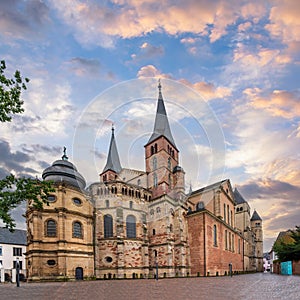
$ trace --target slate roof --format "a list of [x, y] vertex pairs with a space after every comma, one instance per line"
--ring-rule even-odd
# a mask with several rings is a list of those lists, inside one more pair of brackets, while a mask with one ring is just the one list
[[256, 209], [253, 213], [253, 214], [250, 221], [258, 221], [256, 220], [262, 221], [261, 217], [260, 217], [256, 211]]
[[237, 205], [238, 204], [247, 203], [246, 201], [236, 188], [235, 189], [233, 193], [234, 193], [234, 197]]
[[159, 95], [157, 105], [157, 109], [154, 126], [153, 132], [147, 144], [148, 144], [152, 142], [158, 138], [162, 136], [166, 137], [171, 144], [177, 149], [175, 142], [172, 135], [164, 103], [161, 90], [161, 86], [160, 81], [158, 86], [159, 90]]
[[27, 231], [25, 230], [15, 229], [14, 232], [10, 232], [8, 228], [1, 228], [0, 226], [0, 244], [7, 244], [20, 245], [24, 245], [24, 247], [27, 243]]
[[119, 156], [116, 144], [114, 133], [114, 128], [112, 128], [112, 134], [110, 144], [109, 151], [107, 159], [107, 162], [104, 168], [102, 173], [107, 172], [105, 171], [111, 170], [117, 173], [119, 173], [122, 169], [120, 162]]

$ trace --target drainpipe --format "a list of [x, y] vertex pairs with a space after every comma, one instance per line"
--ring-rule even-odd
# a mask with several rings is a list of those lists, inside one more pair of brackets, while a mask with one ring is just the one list
[[203, 242], [204, 246], [204, 276], [208, 275], [206, 273], [206, 235], [205, 220], [205, 213], [203, 213], [203, 232], [204, 236], [203, 240], [204, 244]]

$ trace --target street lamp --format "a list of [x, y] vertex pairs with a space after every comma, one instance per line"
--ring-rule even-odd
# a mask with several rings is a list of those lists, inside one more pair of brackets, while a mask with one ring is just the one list
[[16, 279], [17, 287], [21, 286], [20, 285], [20, 278], [19, 273], [20, 271], [19, 258], [18, 256], [16, 259]]

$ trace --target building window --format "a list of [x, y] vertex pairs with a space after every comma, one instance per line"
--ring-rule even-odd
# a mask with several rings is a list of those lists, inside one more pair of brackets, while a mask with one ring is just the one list
[[226, 222], [226, 205], [224, 203], [224, 222]]
[[129, 204], [129, 208], [132, 209], [133, 209], [133, 201], [130, 201]]
[[153, 170], [156, 170], [157, 168], [157, 158], [155, 157], [154, 156], [152, 162], [153, 166]]
[[197, 211], [205, 209], [204, 208], [204, 203], [205, 202], [201, 201], [197, 203], [196, 208]]
[[240, 239], [238, 239], [238, 252], [240, 255]]
[[153, 236], [154, 235], [156, 234], [156, 230], [154, 228], [152, 231]]
[[137, 185], [140, 186], [141, 184], [141, 180], [139, 178], [137, 181]]
[[74, 198], [72, 199], [74, 204], [80, 206], [82, 203], [82, 201], [78, 198]]
[[104, 238], [108, 238], [113, 237], [113, 219], [111, 215], [105, 215], [104, 218]]
[[53, 220], [49, 220], [47, 221], [46, 222], [46, 236], [51, 237], [55, 237], [57, 233], [56, 232], [56, 222]]
[[22, 248], [17, 247], [13, 247], [13, 256], [22, 256]]
[[231, 222], [230, 221], [229, 216], [229, 205], [227, 205], [227, 223]]
[[136, 218], [132, 215], [128, 215], [126, 219], [126, 232], [127, 238], [136, 238]]
[[55, 202], [56, 200], [56, 196], [54, 195], [48, 195], [47, 199], [49, 203], [50, 202]]
[[82, 230], [82, 226], [80, 222], [77, 221], [73, 223], [73, 237], [77, 238], [81, 238], [83, 237]]
[[213, 234], [214, 242], [214, 246], [217, 246], [217, 228], [215, 224], [213, 227]]
[[153, 183], [154, 187], [157, 187], [158, 183], [157, 179], [157, 175], [155, 172], [153, 175]]
[[109, 202], [109, 200], [105, 200], [105, 207], [108, 208], [110, 207]]
[[227, 230], [225, 230], [225, 250], [229, 249], [228, 248], [227, 235]]
[[49, 266], [53, 266], [56, 265], [56, 261], [51, 259], [47, 261], [47, 263]]
[[151, 209], [150, 211], [150, 215], [153, 216], [154, 214], [154, 209]]
[[230, 225], [233, 226], [233, 214], [231, 209], [230, 214]]
[[232, 250], [233, 252], [235, 248], [234, 245], [234, 235], [232, 233]]
[[2, 256], [2, 246], [0, 246], [0, 256]]
[[170, 171], [171, 169], [171, 158], [169, 156], [168, 161], [168, 167]]

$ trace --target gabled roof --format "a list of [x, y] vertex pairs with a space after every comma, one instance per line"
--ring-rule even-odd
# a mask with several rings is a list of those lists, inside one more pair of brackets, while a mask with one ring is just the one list
[[235, 192], [233, 192], [236, 203], [237, 204], [247, 203], [247, 202], [239, 192], [236, 187], [234, 191]]
[[110, 144], [109, 151], [107, 159], [107, 162], [102, 173], [103, 173], [109, 170], [119, 173], [120, 172], [122, 168], [120, 162], [119, 156], [116, 144], [114, 133], [114, 128], [112, 128], [112, 134]]
[[201, 193], [201, 192], [217, 188], [221, 186], [221, 185], [227, 181], [229, 180], [227, 179], [220, 181], [207, 186], [194, 191], [191, 194], [191, 196], [195, 194]]
[[147, 145], [155, 140], [160, 137], [163, 136], [168, 139], [169, 142], [177, 149], [176, 145], [171, 132], [167, 115], [162, 95], [161, 88], [161, 84], [159, 80], [159, 86], [158, 84], [159, 91], [159, 95], [157, 105], [157, 109], [154, 126], [153, 132], [147, 144]]
[[24, 245], [24, 247], [27, 243], [27, 231], [25, 230], [15, 229], [14, 232], [10, 232], [8, 228], [1, 228], [0, 226], [0, 244], [7, 244], [20, 245]]
[[250, 221], [259, 221], [257, 220], [262, 221], [261, 217], [260, 217], [256, 211], [256, 209], [253, 213], [252, 217], [251, 217]]

